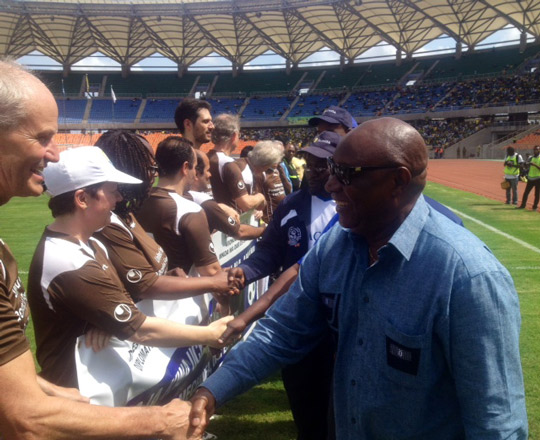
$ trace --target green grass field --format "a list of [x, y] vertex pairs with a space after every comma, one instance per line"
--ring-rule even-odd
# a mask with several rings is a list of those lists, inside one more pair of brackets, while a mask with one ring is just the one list
[[[430, 183], [426, 190], [426, 194], [464, 214], [465, 225], [485, 242], [512, 274], [520, 297], [522, 318], [521, 349], [527, 399], [527, 404], [531, 439], [540, 439], [540, 374], [537, 362], [540, 357], [540, 344], [534, 336], [540, 334], [540, 289], [535, 286], [533, 279], [537, 277], [540, 269], [540, 254], [524, 246], [521, 242], [540, 248], [540, 213], [513, 209], [513, 207], [482, 197]], [[271, 438], [277, 440], [295, 439], [295, 430], [287, 406], [285, 394], [278, 376], [274, 376], [266, 382], [231, 402], [222, 409], [220, 415], [211, 425], [209, 430], [220, 438], [229, 440]], [[0, 237], [9, 244], [18, 261], [22, 279], [26, 283], [27, 272], [31, 257], [43, 229], [52, 220], [46, 205], [47, 197], [34, 199], [15, 199], [0, 208]], [[33, 344], [33, 332], [30, 327], [28, 335]], [[467, 217], [479, 220], [480, 224]]]

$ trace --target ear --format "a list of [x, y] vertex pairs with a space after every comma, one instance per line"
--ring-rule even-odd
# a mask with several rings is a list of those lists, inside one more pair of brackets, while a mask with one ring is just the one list
[[191, 120], [186, 118], [183, 122], [184, 128], [184, 132], [189, 129], [190, 130], [194, 129], [193, 128], [193, 124]]
[[400, 167], [395, 170], [392, 178], [394, 182], [394, 189], [392, 193], [394, 197], [398, 196], [403, 193], [411, 181], [412, 177], [411, 173], [408, 168], [404, 167]]
[[88, 203], [87, 203], [89, 195], [82, 189], [78, 189], [80, 190], [75, 191], [74, 198], [75, 206], [84, 210], [88, 207]]
[[184, 176], [187, 175], [190, 169], [188, 161], [186, 161], [182, 164], [182, 168], [181, 169]]

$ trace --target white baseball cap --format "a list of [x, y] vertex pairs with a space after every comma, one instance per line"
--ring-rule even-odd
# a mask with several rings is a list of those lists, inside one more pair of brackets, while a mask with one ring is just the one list
[[60, 153], [60, 157], [57, 163], [48, 163], [43, 172], [47, 192], [53, 197], [98, 183], [107, 182], [113, 182], [127, 184], [137, 184], [142, 183], [142, 181], [116, 169], [106, 155], [100, 148], [92, 146], [84, 146], [66, 150]]

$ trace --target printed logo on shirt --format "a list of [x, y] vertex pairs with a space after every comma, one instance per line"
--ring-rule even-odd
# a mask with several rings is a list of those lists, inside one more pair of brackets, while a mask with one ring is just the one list
[[291, 246], [299, 246], [299, 243], [301, 239], [301, 231], [299, 227], [291, 226], [288, 230], [288, 245]]
[[237, 184], [238, 189], [243, 190], [245, 187], [245, 185], [243, 181], [239, 181]]
[[130, 307], [126, 304], [120, 304], [115, 308], [114, 312], [114, 316], [117, 321], [121, 322], [125, 322], [129, 320], [131, 318], [132, 314]]
[[212, 242], [209, 245], [209, 251], [214, 254], [215, 254], [215, 250], [214, 245]]
[[386, 337], [386, 346], [387, 364], [391, 367], [400, 371], [416, 376], [418, 372], [421, 350], [417, 348], [413, 348], [407, 347], [398, 343], [387, 336]]
[[230, 217], [228, 217], [228, 223], [233, 226], [237, 223], [236, 222], [234, 218]]
[[126, 277], [127, 281], [131, 283], [138, 283], [142, 278], [142, 272], [136, 269], [131, 269], [127, 272]]

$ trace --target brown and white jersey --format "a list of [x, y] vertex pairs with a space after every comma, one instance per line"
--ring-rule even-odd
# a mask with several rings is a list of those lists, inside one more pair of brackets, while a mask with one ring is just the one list
[[156, 187], [151, 190], [150, 196], [143, 204], [136, 216], [142, 226], [165, 251], [168, 257], [170, 268], [181, 267], [187, 274], [192, 266], [198, 267], [210, 265], [217, 262], [206, 216], [203, 210], [198, 204], [179, 195], [173, 190]]
[[30, 348], [25, 335], [25, 330], [29, 317], [29, 312], [26, 295], [21, 281], [18, 274], [17, 264], [11, 252], [6, 244], [0, 238], [0, 365], [5, 364], [19, 356]]
[[278, 169], [270, 168], [262, 173], [259, 178], [261, 183], [256, 186], [261, 190], [267, 202], [267, 203], [263, 212], [263, 220], [268, 224], [272, 218], [273, 213], [281, 201], [285, 198], [286, 194], [281, 175]]
[[208, 157], [210, 165], [210, 174], [211, 172], [210, 182], [214, 199], [221, 203], [225, 203], [230, 204], [231, 199], [231, 195], [227, 186], [225, 185], [223, 177], [223, 168], [226, 163], [235, 162], [233, 158], [226, 155], [225, 153], [212, 150], [208, 153]]
[[113, 213], [111, 217], [111, 223], [93, 235], [107, 248], [109, 257], [122, 281], [124, 286], [135, 302], [141, 300], [141, 295], [155, 283], [160, 275], [164, 275], [168, 269], [168, 260], [165, 251], [146, 232], [131, 214], [127, 222]]
[[206, 215], [211, 235], [215, 230], [220, 231], [229, 236], [237, 236], [240, 227], [240, 223], [236, 221], [233, 217], [229, 216], [209, 194], [195, 191], [189, 191], [188, 195], [192, 198], [194, 202], [200, 205], [203, 209]]
[[108, 256], [105, 246], [93, 237], [86, 244], [71, 236], [50, 230], [46, 228], [36, 250], [30, 267], [28, 287], [28, 297], [32, 313], [37, 345], [37, 358], [42, 370], [43, 377], [59, 386], [78, 387], [75, 363], [75, 340], [93, 326], [121, 339], [128, 339], [138, 330], [146, 318], [137, 308], [122, 284]]

